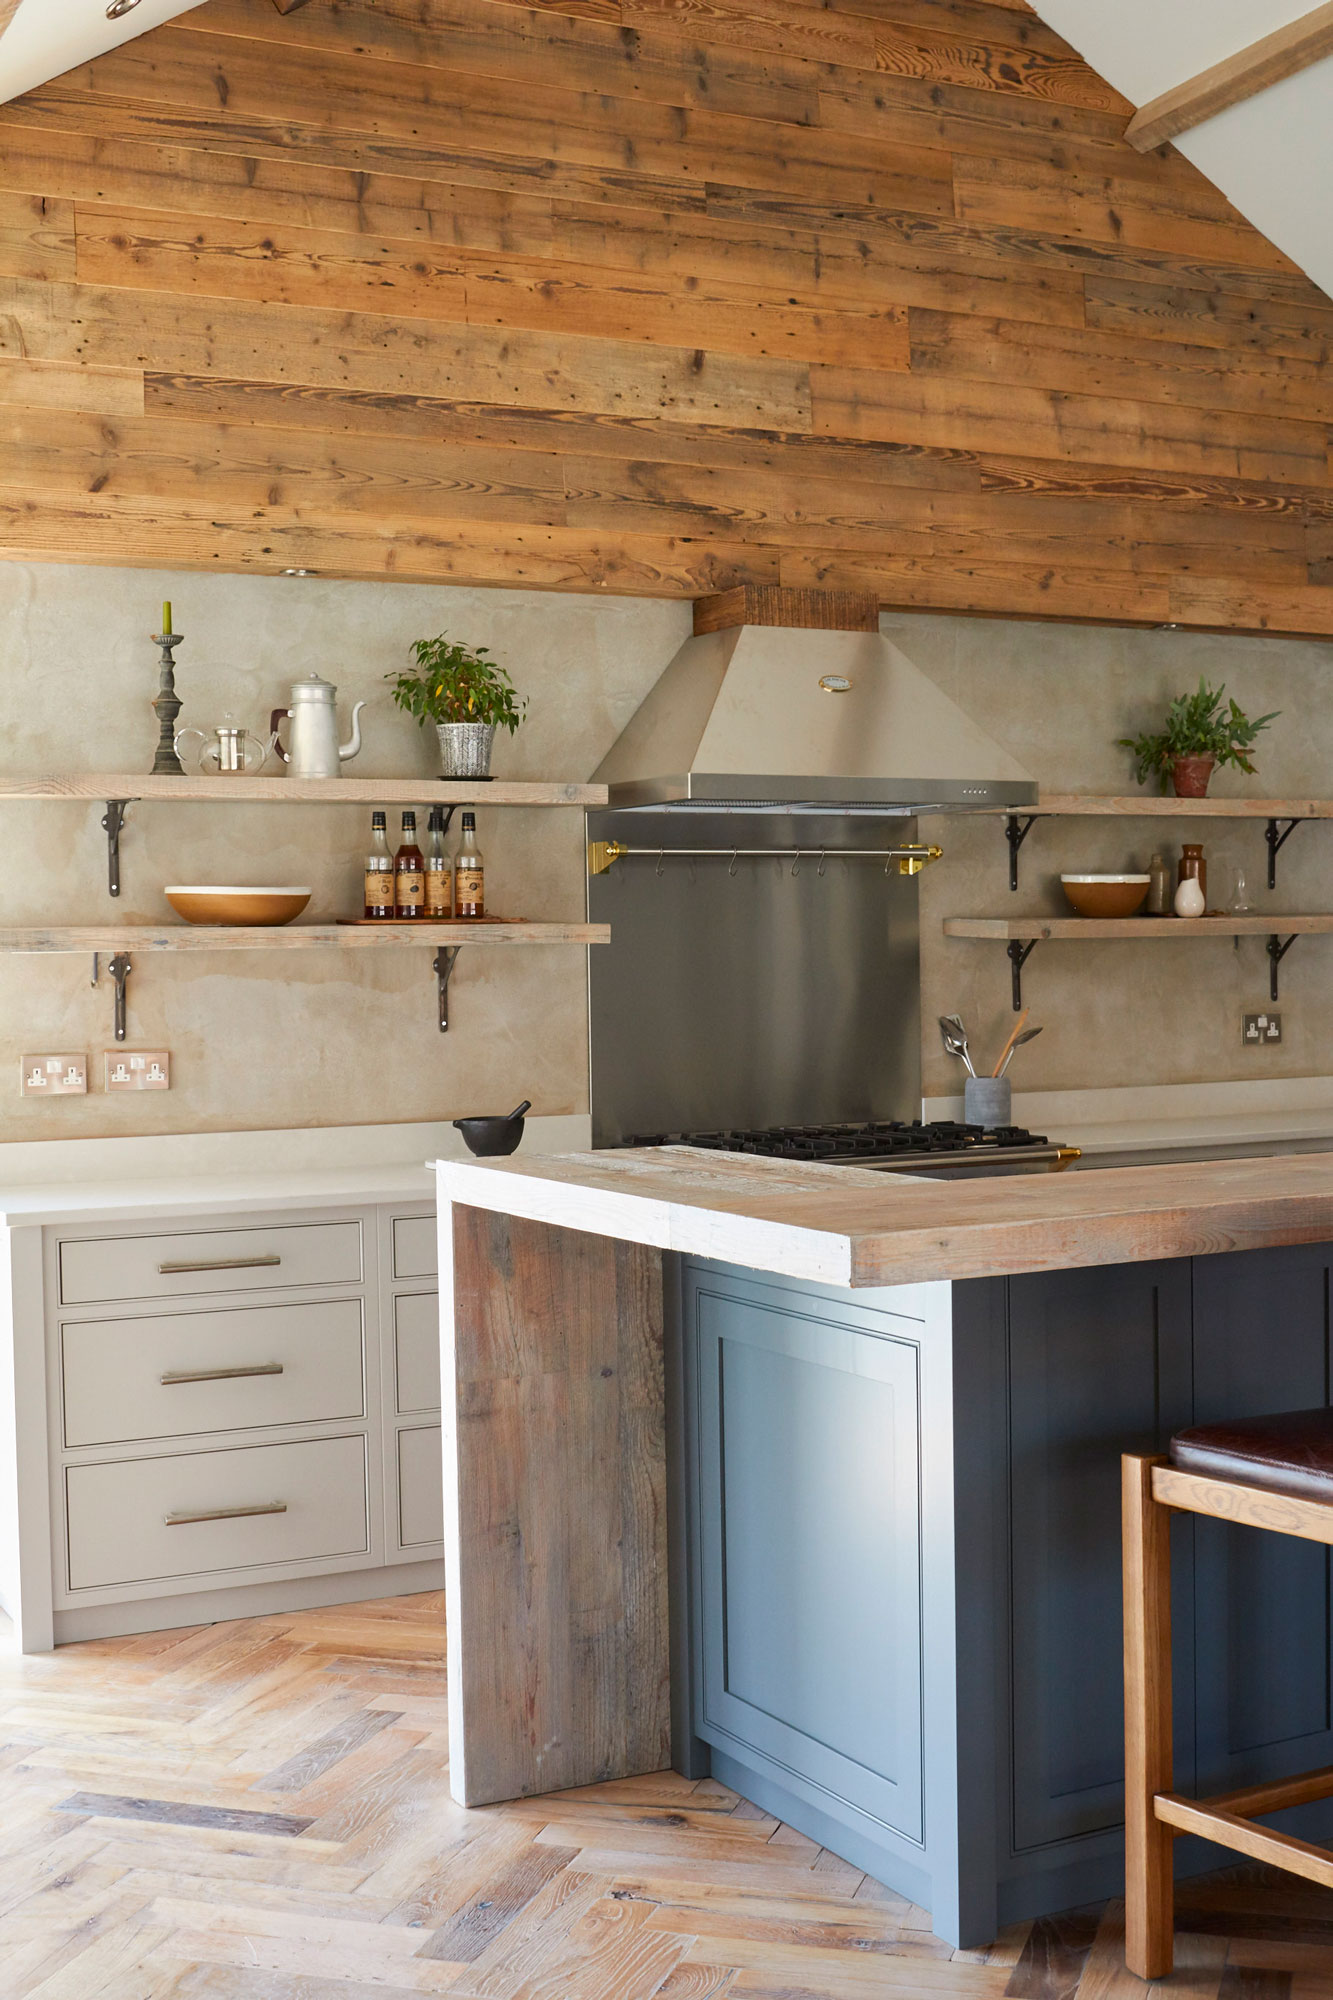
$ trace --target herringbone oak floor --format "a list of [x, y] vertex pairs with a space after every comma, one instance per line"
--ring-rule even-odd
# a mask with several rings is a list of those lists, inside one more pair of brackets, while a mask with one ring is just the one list
[[[0, 1655], [0, 2000], [390, 2000], [441, 1992], [465, 2000], [746, 2000], [1141, 2000], [1147, 1990], [1122, 1970], [1119, 1907], [1014, 1928], [987, 1953], [953, 1953], [931, 1935], [926, 1915], [710, 1780], [697, 1785], [668, 1774], [479, 1811], [460, 1810], [447, 1797], [441, 1598], [431, 1595], [71, 1647], [41, 1658]], [[1181, 1890], [1180, 1971], [1167, 1986], [1183, 2000], [1329, 2000], [1333, 1993], [1333, 1896], [1262, 1871], [1234, 1870]]]

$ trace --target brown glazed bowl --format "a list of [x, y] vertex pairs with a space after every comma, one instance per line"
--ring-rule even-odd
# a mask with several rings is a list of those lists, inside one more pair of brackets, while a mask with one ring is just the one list
[[1086, 874], [1062, 874], [1060, 878], [1067, 898], [1076, 913], [1083, 917], [1106, 919], [1131, 917], [1139, 912], [1149, 893], [1150, 877], [1146, 874], [1098, 875]]
[[286, 924], [302, 913], [311, 897], [312, 889], [304, 886], [258, 887], [197, 885], [172, 885], [162, 891], [174, 910], [188, 923], [202, 925], [273, 926]]

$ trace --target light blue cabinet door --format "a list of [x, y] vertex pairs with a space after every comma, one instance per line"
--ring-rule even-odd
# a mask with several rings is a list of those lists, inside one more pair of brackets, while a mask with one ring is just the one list
[[690, 1273], [686, 1323], [693, 1333], [696, 1386], [703, 1735], [754, 1749], [834, 1802], [843, 1800], [908, 1839], [922, 1840], [922, 1646], [919, 1459], [919, 1322], [839, 1306], [787, 1288], [785, 1295], [717, 1276]]

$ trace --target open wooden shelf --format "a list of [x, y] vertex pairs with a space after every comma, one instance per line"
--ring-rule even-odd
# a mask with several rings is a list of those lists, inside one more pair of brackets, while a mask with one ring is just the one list
[[984, 809], [998, 816], [1070, 816], [1274, 819], [1333, 819], [1333, 799], [1288, 798], [1272, 799], [1177, 798], [1143, 794], [1130, 796], [1040, 794], [1036, 804]]
[[1209, 916], [1190, 918], [1148, 916], [1117, 919], [1035, 916], [1014, 918], [962, 917], [944, 919], [945, 935], [986, 940], [1124, 939], [1174, 938], [1180, 941], [1206, 936], [1333, 934], [1333, 914], [1295, 915], [1276, 913]]
[[599, 807], [608, 803], [606, 786], [562, 781], [456, 780], [425, 776], [362, 777], [302, 781], [280, 775], [171, 777], [121, 773], [59, 776], [0, 776], [0, 799], [160, 801], [211, 803], [395, 804], [414, 805], [442, 804], [541, 807]]
[[1013, 1011], [1022, 1008], [1022, 970], [1038, 942], [1065, 940], [1093, 941], [1169, 939], [1186, 943], [1204, 937], [1266, 936], [1270, 970], [1270, 999], [1277, 1003], [1280, 962], [1299, 936], [1333, 934], [1333, 914], [1277, 914], [1218, 915], [1195, 918], [1141, 916], [1118, 919], [1046, 916], [1006, 918], [986, 917], [954, 917], [943, 920], [945, 936], [1005, 943], [1011, 969]]
[[1268, 889], [1275, 888], [1277, 854], [1296, 828], [1305, 820], [1333, 819], [1333, 799], [1201, 799], [1136, 795], [1132, 796], [1039, 794], [1038, 802], [1026, 806], [983, 807], [982, 815], [1003, 818], [1009, 851], [1009, 890], [1018, 889], [1020, 848], [1038, 819], [1065, 816], [1177, 820], [1222, 819], [1259, 820], [1266, 822]]
[[236, 950], [382, 949], [386, 947], [488, 945], [594, 945], [610, 941], [610, 925], [601, 924], [452, 919], [448, 921], [364, 924], [294, 924], [282, 926], [199, 926], [186, 924], [0, 928], [0, 953], [126, 953], [132, 951], [186, 952]]

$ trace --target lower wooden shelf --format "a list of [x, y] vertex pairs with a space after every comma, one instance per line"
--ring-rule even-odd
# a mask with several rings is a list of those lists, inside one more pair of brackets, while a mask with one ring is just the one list
[[1277, 1002], [1280, 962], [1299, 936], [1333, 933], [1333, 914], [1254, 914], [1189, 918], [1144, 916], [1116, 919], [1040, 916], [1008, 918], [970, 917], [945, 918], [943, 928], [945, 936], [1006, 943], [1012, 976], [1012, 1003], [1015, 1012], [1022, 1010], [1022, 969], [1038, 942], [1065, 940], [1093, 941], [1170, 939], [1182, 943], [1204, 937], [1266, 936], [1270, 970], [1270, 998]]
[[463, 946], [595, 945], [610, 942], [610, 925], [490, 919], [453, 919], [443, 922], [299, 924], [267, 926], [198, 926], [175, 922], [156, 926], [125, 924], [0, 929], [0, 955], [92, 954], [94, 960], [93, 985], [98, 983], [103, 955], [115, 993], [113, 1032], [117, 1043], [126, 1039], [126, 985], [133, 968], [130, 952], [196, 952], [321, 950], [355, 951], [435, 947], [430, 967], [437, 984], [439, 1030], [449, 1030], [448, 986]]
[[295, 924], [280, 926], [200, 926], [172, 923], [153, 926], [109, 923], [95, 926], [0, 928], [0, 953], [88, 953], [117, 954], [135, 951], [307, 950], [312, 949], [358, 950], [413, 946], [512, 945], [590, 945], [610, 942], [610, 926], [605, 924], [456, 919], [447, 921], [368, 924]]

